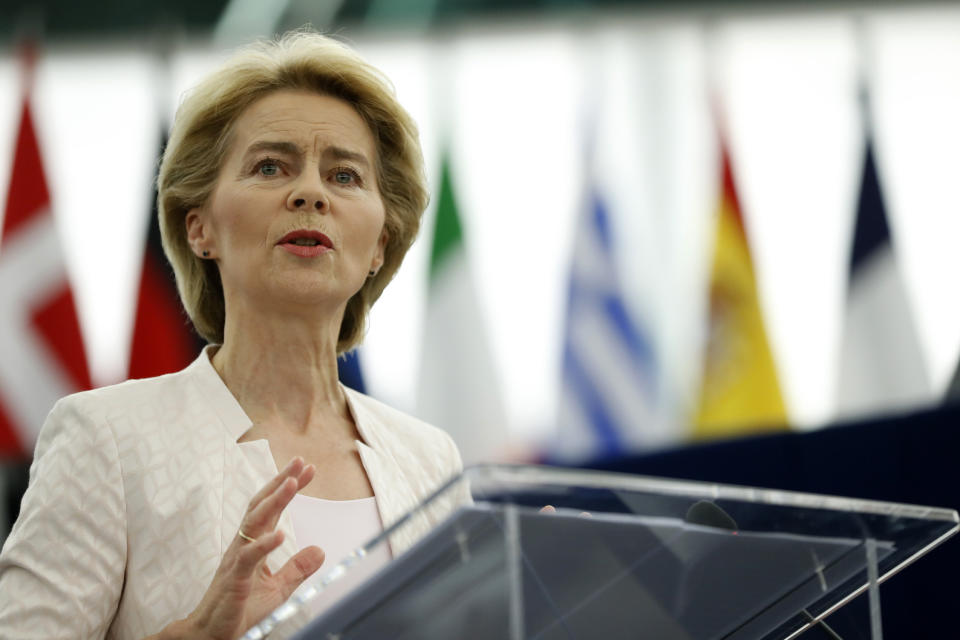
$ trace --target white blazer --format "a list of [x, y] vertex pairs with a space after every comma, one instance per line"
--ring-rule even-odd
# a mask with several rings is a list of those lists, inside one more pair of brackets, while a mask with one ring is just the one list
[[[184, 371], [71, 395], [56, 404], [40, 433], [21, 512], [0, 554], [0, 638], [30, 639], [81, 638], [140, 639], [189, 614], [200, 601], [238, 527], [252, 496], [278, 471], [266, 440], [236, 442], [252, 423], [213, 368], [207, 349]], [[364, 442], [357, 442], [362, 462], [374, 491], [382, 522], [388, 526], [461, 469], [461, 459], [448, 434], [345, 387], [348, 404]], [[389, 538], [394, 555], [402, 553], [457, 505], [451, 498]], [[267, 558], [274, 571], [299, 550], [289, 518], [285, 513], [279, 524], [286, 541]], [[306, 621], [305, 614], [274, 636], [285, 637]]]

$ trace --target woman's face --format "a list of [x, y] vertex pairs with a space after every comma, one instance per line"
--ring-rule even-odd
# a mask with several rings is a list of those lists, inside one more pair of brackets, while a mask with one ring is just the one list
[[206, 251], [218, 263], [228, 312], [242, 304], [256, 312], [291, 309], [311, 313], [317, 304], [340, 309], [362, 286], [370, 271], [381, 267], [387, 236], [384, 227], [385, 212], [376, 177], [376, 149], [371, 132], [356, 111], [341, 99], [302, 91], [284, 90], [269, 94], [248, 107], [235, 122], [232, 139], [212, 194], [205, 206], [189, 211], [186, 221], [189, 242], [197, 256]]

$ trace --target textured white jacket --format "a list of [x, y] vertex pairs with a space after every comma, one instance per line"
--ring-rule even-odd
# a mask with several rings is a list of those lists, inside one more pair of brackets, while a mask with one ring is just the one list
[[[128, 382], [67, 397], [54, 406], [40, 434], [21, 511], [0, 555], [0, 639], [104, 638], [137, 639], [159, 631], [170, 622], [187, 615], [197, 606], [237, 529], [251, 497], [278, 472], [266, 440], [236, 443], [252, 424], [212, 366], [206, 350], [184, 371], [160, 377]], [[364, 442], [357, 442], [384, 526], [388, 526], [461, 468], [460, 456], [450, 437], [442, 431], [346, 388], [349, 406]], [[456, 505], [448, 501], [390, 537], [393, 554], [402, 553]], [[288, 515], [282, 517], [279, 526], [286, 533], [284, 544], [270, 555], [267, 565], [276, 570], [299, 549]], [[304, 616], [274, 635], [284, 637], [307, 620]]]

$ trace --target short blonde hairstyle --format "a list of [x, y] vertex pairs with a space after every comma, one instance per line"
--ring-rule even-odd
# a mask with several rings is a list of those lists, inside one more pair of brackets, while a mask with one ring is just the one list
[[275, 41], [258, 42], [238, 50], [224, 65], [189, 92], [178, 109], [158, 175], [158, 206], [163, 247], [174, 271], [181, 300], [199, 335], [213, 343], [222, 343], [224, 335], [225, 302], [217, 264], [196, 256], [188, 244], [185, 219], [191, 209], [205, 205], [212, 192], [231, 142], [234, 123], [251, 104], [274, 91], [289, 89], [310, 91], [338, 98], [350, 104], [370, 128], [377, 152], [376, 165], [378, 183], [385, 210], [385, 226], [388, 236], [383, 265], [348, 302], [338, 336], [337, 353], [348, 351], [362, 341], [368, 311], [395, 274], [417, 233], [429, 196], [416, 124], [397, 100], [392, 86], [385, 76], [344, 44], [306, 29], [288, 33]]

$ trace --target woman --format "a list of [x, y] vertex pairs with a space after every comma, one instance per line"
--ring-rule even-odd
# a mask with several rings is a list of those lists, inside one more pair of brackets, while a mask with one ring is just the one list
[[[211, 345], [183, 372], [78, 394], [57, 403], [40, 436], [21, 513], [0, 557], [0, 638], [236, 638], [281, 603], [324, 562], [324, 552], [310, 540], [333, 544], [344, 529], [352, 533], [345, 546], [371, 538], [461, 468], [460, 457], [448, 435], [338, 384], [335, 357], [360, 343], [368, 310], [398, 268], [417, 231], [427, 196], [416, 127], [380, 74], [344, 46], [314, 33], [300, 32], [244, 49], [190, 93], [179, 110], [160, 169], [158, 199], [164, 246], [190, 319]], [[390, 539], [392, 553], [401, 553], [444, 514], [442, 507]]]

